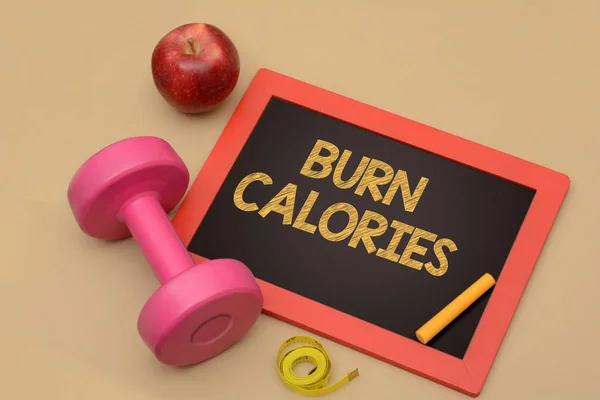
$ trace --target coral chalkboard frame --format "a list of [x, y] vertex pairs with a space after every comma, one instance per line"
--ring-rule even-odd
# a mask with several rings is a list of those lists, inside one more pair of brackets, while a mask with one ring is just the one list
[[[561, 173], [351, 99], [267, 69], [260, 69], [252, 81], [173, 219], [174, 226], [184, 243], [189, 243], [266, 106], [272, 97], [280, 98], [438, 155], [534, 189], [536, 193], [504, 267], [463, 359], [459, 359], [316, 302], [261, 280], [259, 282], [265, 300], [263, 313], [304, 329], [473, 397], [479, 396], [525, 287], [545, 243], [570, 184], [569, 178]], [[197, 263], [206, 261], [201, 255], [192, 254]]]

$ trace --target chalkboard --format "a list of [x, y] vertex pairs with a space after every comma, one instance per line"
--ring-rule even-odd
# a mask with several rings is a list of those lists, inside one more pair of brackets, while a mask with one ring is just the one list
[[[415, 331], [451, 300], [486, 272], [498, 278], [533, 198], [534, 190], [382, 136], [284, 100], [273, 98], [268, 104], [189, 245], [189, 251], [210, 258], [234, 258], [246, 263], [259, 278], [414, 340]], [[457, 357], [463, 357], [489, 296], [490, 291], [431, 342], [430, 346]], [[241, 183], [243, 187], [243, 206], [234, 202], [234, 194]], [[368, 186], [374, 175], [387, 184]], [[389, 246], [393, 237], [397, 245]], [[249, 210], [248, 203], [257, 205]]]
[[[251, 85], [173, 221], [192, 254], [202, 259], [235, 258], [245, 263], [265, 286], [266, 312], [413, 371], [418, 356], [439, 364], [416, 372], [471, 395], [478, 394], [501, 339], [493, 335], [504, 332], [568, 186], [566, 176], [476, 144], [263, 69]], [[499, 282], [425, 346], [417, 341], [415, 331], [486, 272]], [[482, 360], [482, 374], [468, 388], [451, 368], [474, 359]], [[390, 354], [360, 336], [373, 334], [395, 348]], [[494, 337], [486, 344], [472, 344], [477, 333]], [[485, 325], [481, 320], [490, 307], [496, 314], [490, 314]], [[308, 311], [300, 316], [298, 303]], [[496, 306], [487, 306], [494, 297]], [[339, 327], [330, 321], [334, 315]]]

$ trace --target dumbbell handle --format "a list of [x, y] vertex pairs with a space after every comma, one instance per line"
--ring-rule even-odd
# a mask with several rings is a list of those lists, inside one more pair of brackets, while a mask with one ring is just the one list
[[163, 284], [187, 269], [195, 266], [194, 261], [181, 240], [168, 217], [155, 195], [149, 193], [136, 198], [125, 206], [122, 212], [123, 219], [133, 237], [137, 242], [159, 281]]

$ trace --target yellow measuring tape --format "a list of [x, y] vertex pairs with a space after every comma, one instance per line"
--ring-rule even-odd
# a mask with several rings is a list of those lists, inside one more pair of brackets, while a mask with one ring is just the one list
[[[353, 370], [333, 385], [326, 387], [331, 378], [332, 367], [332, 363], [329, 355], [323, 346], [316, 340], [307, 336], [293, 336], [282, 343], [277, 352], [276, 363], [278, 372], [285, 385], [294, 392], [307, 396], [320, 396], [335, 391], [354, 379], [359, 375], [358, 369]], [[297, 375], [293, 372], [293, 368], [302, 362], [307, 362], [315, 366], [306, 377]], [[284, 353], [285, 349], [296, 344], [303, 344], [288, 351]]]

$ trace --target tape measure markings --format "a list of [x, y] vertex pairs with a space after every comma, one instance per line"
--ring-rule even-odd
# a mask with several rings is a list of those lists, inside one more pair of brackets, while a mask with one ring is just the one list
[[[300, 335], [291, 337], [284, 341], [280, 346], [277, 352], [276, 361], [276, 366], [280, 377], [286, 386], [291, 390], [299, 394], [307, 396], [320, 396], [337, 390], [351, 381], [356, 378], [359, 374], [358, 368], [348, 373], [338, 381], [332, 385], [326, 386], [331, 379], [332, 373], [332, 362], [328, 353], [322, 344], [317, 340], [307, 336]], [[315, 366], [306, 376], [296, 375], [292, 369], [302, 362], [307, 362]], [[300, 344], [299, 346], [284, 352], [289, 346]]]

